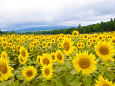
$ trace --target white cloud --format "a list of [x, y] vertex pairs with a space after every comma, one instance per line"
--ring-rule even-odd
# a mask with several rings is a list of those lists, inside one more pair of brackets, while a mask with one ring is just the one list
[[[85, 25], [99, 22], [104, 20], [106, 21], [110, 19], [111, 17], [115, 17], [115, 13], [112, 11], [115, 10], [115, 5], [114, 7], [115, 1], [113, 0], [0, 0], [0, 27], [8, 28], [12, 27], [17, 28], [16, 25], [19, 24], [23, 26], [20, 27], [27, 27], [23, 25], [25, 24], [28, 26], [31, 25], [33, 26], [34, 23], [38, 25], [74, 25], [81, 24]], [[28, 24], [30, 25], [27, 25]]]

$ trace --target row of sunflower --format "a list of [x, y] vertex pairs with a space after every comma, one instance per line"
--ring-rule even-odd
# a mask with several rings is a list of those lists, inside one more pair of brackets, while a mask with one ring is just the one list
[[12, 85], [16, 86], [20, 85], [23, 86], [27, 85], [36, 86], [115, 86], [114, 80], [115, 80], [114, 68], [115, 68], [114, 60], [115, 54], [115, 32], [103, 33], [85, 34], [81, 34], [80, 35], [78, 31], [73, 31], [72, 35], [70, 34], [47, 35], [15, 35], [17, 34], [10, 35], [6, 35], [0, 36], [0, 52], [1, 56], [0, 61], [0, 86], [5, 86], [9, 85], [12, 86]]

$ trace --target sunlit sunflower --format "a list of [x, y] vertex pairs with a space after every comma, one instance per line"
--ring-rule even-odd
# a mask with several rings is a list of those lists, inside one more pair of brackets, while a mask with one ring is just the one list
[[115, 37], [114, 37], [110, 40], [113, 45], [115, 45]]
[[57, 50], [56, 53], [56, 61], [60, 63], [64, 63], [65, 57], [64, 59], [63, 53], [59, 50]]
[[0, 59], [0, 70], [1, 80], [0, 78], [1, 81], [6, 80], [8, 80], [9, 77], [13, 76], [12, 72], [13, 68], [10, 66], [9, 65], [9, 60], [8, 60], [1, 58]]
[[42, 47], [45, 48], [46, 48], [47, 45], [46, 42], [42, 42]]
[[96, 69], [96, 65], [95, 56], [91, 54], [88, 55], [88, 52], [85, 51], [85, 52], [77, 54], [77, 56], [72, 62], [74, 66], [77, 71], [78, 72], [82, 72], [82, 74], [89, 74], [93, 73]]
[[82, 43], [77, 43], [77, 47], [80, 48], [82, 48]]
[[48, 41], [47, 46], [51, 47], [51, 42], [49, 42]]
[[25, 59], [28, 58], [29, 55], [28, 54], [27, 48], [26, 50], [22, 45], [20, 48], [20, 53]]
[[114, 53], [114, 48], [111, 44], [111, 43], [104, 41], [102, 42], [98, 42], [96, 46], [95, 47], [96, 54], [105, 61], [107, 61], [111, 58], [113, 57]]
[[16, 45], [12, 46], [12, 51], [15, 52], [16, 48], [15, 46]]
[[17, 44], [16, 48], [19, 52], [21, 46], [19, 44], [18, 46]]
[[33, 51], [33, 47], [34, 48], [31, 44], [29, 47], [30, 51]]
[[43, 65], [47, 65], [52, 64], [52, 62], [51, 55], [50, 55], [46, 53], [44, 53], [41, 60], [41, 64]]
[[1, 58], [6, 59], [7, 59], [7, 55], [8, 56], [6, 51], [2, 51], [1, 56]]
[[55, 62], [56, 60], [56, 53], [52, 52], [54, 53], [51, 53], [52, 62]]
[[2, 45], [3, 49], [6, 49], [7, 45], [7, 42], [3, 42]]
[[96, 83], [95, 86], [113, 86], [112, 81], [108, 81], [108, 79], [105, 79], [101, 76], [99, 76], [98, 78], [98, 82], [96, 79]]
[[63, 43], [58, 43], [58, 48], [62, 48], [63, 47]]
[[27, 67], [22, 70], [22, 74], [24, 78], [28, 81], [30, 81], [35, 78], [35, 77], [37, 73], [37, 71], [33, 66], [29, 66]]
[[12, 47], [12, 43], [8, 43], [7, 45], [10, 49]]
[[55, 43], [55, 39], [53, 37], [51, 40], [51, 43]]
[[69, 39], [65, 39], [63, 43], [64, 52], [68, 57], [71, 53], [72, 55], [73, 49], [73, 45], [72, 47], [73, 41], [72, 43]]
[[21, 64], [25, 64], [27, 60], [27, 58], [24, 58], [21, 54], [20, 56], [19, 54], [18, 59], [20, 63]]
[[74, 31], [72, 32], [73, 36], [78, 36], [79, 32], [78, 31]]
[[41, 62], [42, 56], [37, 56], [36, 61], [39, 63], [37, 64], [41, 64]]
[[88, 41], [86, 42], [86, 46], [91, 46], [92, 42]]
[[76, 46], [73, 47], [73, 52], [76, 53], [77, 53], [78, 50]]
[[48, 80], [50, 80], [50, 79], [52, 76], [52, 66], [50, 65], [46, 65], [44, 66], [43, 66], [41, 70], [42, 70], [43, 77]]

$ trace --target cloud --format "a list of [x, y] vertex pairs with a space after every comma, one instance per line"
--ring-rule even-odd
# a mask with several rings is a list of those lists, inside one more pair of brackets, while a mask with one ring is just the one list
[[86, 25], [99, 22], [104, 21], [110, 20], [110, 18], [114, 18], [115, 16], [115, 0], [0, 0], [0, 27], [6, 29], [10, 29], [8, 28], [14, 29], [18, 29], [31, 26], [48, 25], [71, 25], [71, 26], [80, 24], [85, 25]]

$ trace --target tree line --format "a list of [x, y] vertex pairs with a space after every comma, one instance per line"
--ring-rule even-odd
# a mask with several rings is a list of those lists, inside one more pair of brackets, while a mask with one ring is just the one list
[[77, 28], [73, 27], [66, 29], [61, 29], [57, 30], [53, 29], [55, 30], [45, 31], [41, 31], [29, 32], [25, 32], [17, 33], [13, 31], [11, 32], [4, 32], [0, 31], [0, 34], [15, 34], [13, 33], [20, 34], [37, 34], [35, 35], [40, 34], [62, 34], [60, 33], [65, 34], [70, 34], [74, 31], [79, 31], [79, 33], [90, 33], [99, 32], [110, 31], [114, 31], [115, 29], [115, 17], [113, 20], [111, 17], [111, 20], [106, 22], [102, 22], [95, 24], [84, 26], [79, 25]]

